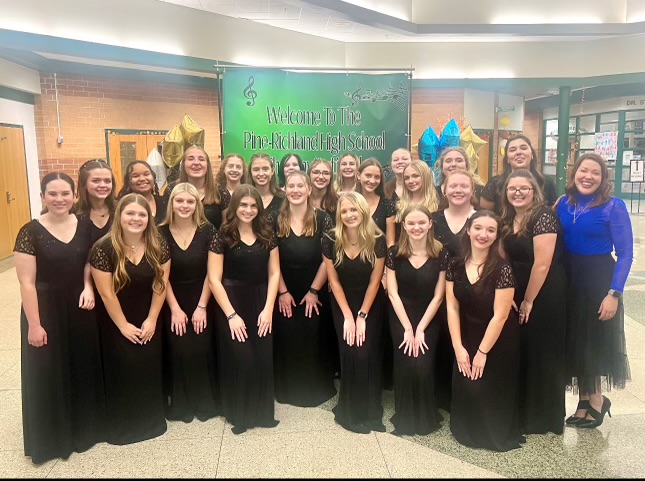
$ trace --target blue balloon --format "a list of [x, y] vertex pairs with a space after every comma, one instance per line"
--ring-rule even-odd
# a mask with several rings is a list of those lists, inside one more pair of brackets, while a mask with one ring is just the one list
[[429, 126], [423, 133], [418, 142], [418, 153], [421, 160], [427, 163], [430, 168], [432, 169], [439, 155], [440, 141], [432, 126]]
[[442, 131], [440, 141], [441, 152], [442, 151], [447, 148], [452, 147], [458, 147], [460, 144], [460, 130], [457, 122], [452, 118], [445, 126]]

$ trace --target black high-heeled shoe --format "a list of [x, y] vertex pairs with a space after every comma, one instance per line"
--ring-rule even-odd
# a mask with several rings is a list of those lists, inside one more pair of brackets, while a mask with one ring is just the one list
[[[570, 416], [565, 420], [565, 424], [570, 425], [575, 425], [579, 423], [580, 421], [585, 419], [585, 417], [581, 417], [575, 416], [575, 412], [574, 415]], [[576, 411], [581, 410], [587, 410], [590, 408], [590, 404], [588, 400], [580, 400], [577, 406]]]
[[608, 398], [603, 395], [603, 403], [601, 409], [601, 413], [592, 407], [587, 408], [587, 414], [591, 415], [595, 419], [591, 420], [586, 419], [579, 421], [576, 425], [576, 427], [583, 428], [595, 428], [601, 425], [603, 422], [605, 414], [608, 414], [611, 419], [612, 416], [610, 410], [611, 402]]

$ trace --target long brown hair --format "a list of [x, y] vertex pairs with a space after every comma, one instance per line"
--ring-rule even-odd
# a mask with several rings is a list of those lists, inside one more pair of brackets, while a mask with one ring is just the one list
[[[283, 203], [278, 217], [278, 221], [277, 237], [289, 237], [291, 230], [291, 206], [288, 198]], [[317, 229], [315, 210], [311, 202], [310, 195], [307, 198], [307, 208], [305, 216], [302, 235], [308, 237], [313, 236]], [[294, 171], [287, 177], [285, 187], [288, 185], [290, 179], [297, 176], [302, 178], [310, 189], [312, 188], [311, 180], [305, 172], [301, 171]]]
[[596, 198], [590, 206], [590, 208], [605, 204], [611, 199], [612, 187], [609, 181], [609, 172], [605, 161], [600, 155], [593, 153], [585, 153], [578, 158], [570, 174], [568, 182], [566, 186], [565, 191], [568, 197], [567, 203], [571, 205], [575, 205], [579, 193], [575, 184], [575, 176], [583, 161], [587, 160], [591, 160], [595, 162], [600, 166], [601, 172], [601, 182], [598, 188], [595, 192]]
[[318, 159], [310, 163], [307, 172], [311, 180], [311, 172], [317, 165], [322, 164], [328, 168], [330, 173], [330, 178], [328, 186], [326, 187], [326, 191], [321, 200], [321, 204], [320, 206], [321, 210], [325, 211], [335, 216], [336, 209], [338, 202], [338, 197], [333, 186], [333, 166], [328, 160]]
[[472, 214], [466, 223], [466, 229], [467, 235], [462, 236], [461, 243], [461, 251], [464, 256], [456, 257], [454, 266], [456, 270], [465, 265], [465, 262], [472, 257], [472, 246], [469, 232], [475, 220], [484, 217], [488, 217], [496, 221], [498, 230], [496, 239], [489, 248], [488, 255], [483, 268], [479, 281], [474, 287], [478, 290], [483, 289], [483, 286], [487, 285], [494, 280], [495, 276], [504, 260], [499, 249], [499, 245], [501, 237], [500, 226], [500, 219], [495, 213], [489, 210], [480, 210]]
[[184, 152], [183, 158], [180, 165], [179, 174], [179, 183], [188, 182], [189, 181], [185, 165], [186, 159], [189, 151], [196, 149], [201, 151], [204, 155], [206, 162], [206, 181], [204, 191], [204, 197], [202, 201], [205, 205], [220, 204], [221, 200], [220, 190], [217, 187], [215, 183], [212, 171], [212, 165], [208, 154], [201, 146], [193, 145], [187, 148]]
[[[46, 173], [40, 183], [41, 199], [44, 198], [46, 191], [47, 185], [51, 182], [55, 180], [62, 180], [66, 182], [70, 187], [72, 195], [73, 197], [75, 194], [75, 185], [73, 180], [68, 174], [58, 171]], [[44, 214], [48, 212], [48, 210], [45, 206], [40, 213]], [[73, 212], [73, 205], [72, 210]]]
[[508, 152], [509, 144], [518, 140], [524, 140], [528, 145], [531, 152], [531, 159], [529, 165], [529, 170], [539, 185], [541, 190], [544, 188], [545, 180], [542, 174], [537, 170], [537, 154], [529, 138], [522, 134], [518, 134], [507, 140], [506, 146], [504, 150], [504, 155], [502, 160], [504, 168], [501, 180], [498, 187], [498, 196], [504, 196], [505, 192], [503, 191], [506, 180], [512, 171], [508, 157]]
[[264, 209], [261, 197], [256, 188], [247, 184], [242, 184], [235, 189], [233, 193], [222, 224], [220, 228], [220, 232], [224, 240], [230, 248], [241, 242], [238, 226], [239, 220], [237, 216], [237, 211], [241, 202], [244, 197], [251, 197], [256, 201], [258, 212], [257, 216], [252, 220], [252, 229], [257, 238], [264, 248], [268, 248], [273, 238], [273, 233], [268, 225], [264, 215]]
[[264, 153], [254, 153], [251, 157], [249, 162], [248, 169], [250, 184], [257, 188], [255, 181], [252, 174], [252, 168], [255, 161], [260, 160], [264, 160], [268, 162], [272, 170], [269, 182], [269, 190], [273, 196], [284, 197], [284, 192], [278, 187], [274, 163], [272, 159], [268, 154]]
[[148, 202], [141, 194], [129, 193], [122, 197], [117, 204], [114, 221], [109, 231], [102, 239], [109, 239], [116, 254], [117, 261], [113, 277], [113, 287], [116, 294], [131, 281], [126, 269], [126, 247], [123, 237], [123, 231], [121, 225], [121, 216], [125, 208], [130, 204], [135, 203], [144, 208], [148, 216], [148, 222], [143, 234], [144, 252], [144, 257], [152, 267], [154, 271], [154, 278], [152, 286], [154, 293], [161, 294], [166, 288], [163, 278], [163, 269], [161, 265], [161, 251], [160, 236], [157, 228]]
[[508, 199], [507, 189], [511, 179], [516, 178], [526, 179], [530, 184], [533, 191], [533, 201], [523, 218], [518, 228], [517, 235], [523, 235], [527, 230], [529, 222], [538, 212], [544, 205], [544, 197], [540, 188], [536, 180], [531, 173], [531, 172], [525, 169], [520, 169], [511, 173], [508, 177], [504, 185], [504, 194], [501, 199], [502, 206], [501, 210], [502, 238], [513, 234], [514, 228], [513, 224], [516, 214], [515, 209]]
[[408, 215], [414, 212], [420, 212], [428, 218], [430, 224], [430, 228], [427, 235], [426, 244], [426, 252], [430, 258], [438, 258], [443, 247], [443, 244], [434, 237], [434, 223], [430, 212], [424, 205], [410, 205], [403, 213], [401, 219], [402, 227], [397, 249], [397, 256], [400, 257], [409, 258], [412, 254], [412, 249], [409, 237], [404, 227], [405, 220]]
[[116, 205], [116, 182], [112, 170], [105, 160], [101, 159], [92, 159], [82, 164], [79, 169], [78, 186], [78, 198], [74, 206], [74, 212], [79, 215], [89, 215], [92, 207], [89, 194], [87, 190], [87, 183], [90, 176], [90, 172], [97, 169], [105, 169], [110, 172], [112, 184], [111, 191], [105, 201], [109, 212], [109, 216], [112, 217], [115, 211]]
[[221, 163], [220, 168], [216, 176], [216, 185], [218, 189], [226, 189], [227, 180], [225, 173], [225, 168], [227, 164], [231, 159], [236, 158], [241, 159], [243, 168], [242, 171], [242, 175], [240, 179], [240, 184], [246, 184], [248, 181], [248, 168], [244, 158], [241, 154], [232, 153], [225, 156]]
[[[380, 197], [384, 197], [384, 173], [383, 168], [380, 162], [374, 157], [370, 157], [361, 163], [358, 168], [358, 174], [360, 175], [366, 168], [371, 167], [378, 167], [380, 174], [380, 182], [375, 190], [375, 194]], [[356, 191], [363, 194], [362, 190], [362, 186], [359, 179], [357, 179], [356, 187]]]

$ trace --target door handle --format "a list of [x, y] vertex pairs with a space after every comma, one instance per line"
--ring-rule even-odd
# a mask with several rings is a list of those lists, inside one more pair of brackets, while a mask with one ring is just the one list
[[15, 197], [12, 197], [10, 192], [8, 191], [6, 191], [6, 199], [8, 204], [12, 203], [10, 202], [17, 199], [13, 198]]

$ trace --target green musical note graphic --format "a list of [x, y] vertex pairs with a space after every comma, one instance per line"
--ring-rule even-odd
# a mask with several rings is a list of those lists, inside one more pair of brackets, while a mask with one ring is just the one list
[[254, 77], [250, 76], [248, 80], [249, 83], [245, 88], [243, 92], [245, 99], [249, 99], [246, 103], [247, 106], [254, 106], [256, 97], [257, 97], [257, 93], [252, 87], [254, 84]]

